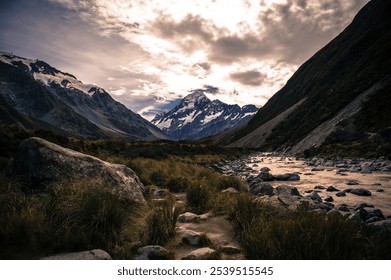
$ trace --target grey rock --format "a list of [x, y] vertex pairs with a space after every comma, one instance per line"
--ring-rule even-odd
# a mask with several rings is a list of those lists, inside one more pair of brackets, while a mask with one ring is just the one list
[[194, 246], [200, 246], [203, 241], [203, 236], [205, 236], [205, 233], [198, 232], [191, 230], [183, 229], [179, 229], [177, 232], [178, 236], [180, 236], [183, 243], [188, 244]]
[[300, 176], [296, 173], [287, 173], [285, 174], [280, 174], [274, 175], [275, 180], [280, 181], [295, 181], [300, 180]]
[[178, 216], [178, 217], [177, 221], [183, 223], [189, 223], [194, 221], [198, 219], [199, 219], [199, 215], [189, 212], [185, 212], [187, 213], [184, 213]]
[[165, 259], [169, 259], [170, 257], [170, 252], [164, 248], [158, 245], [150, 245], [148, 246], [142, 247], [138, 249], [136, 254], [134, 258], [136, 260], [150, 260]]
[[[384, 216], [380, 209], [375, 208], [371, 207], [364, 207], [366, 208], [362, 208], [357, 211], [350, 216], [349, 219], [360, 221], [367, 221], [369, 220], [375, 222], [375, 221], [380, 219], [383, 220], [384, 218]], [[374, 219], [370, 220], [372, 219], [370, 218], [376, 218]]]
[[350, 210], [346, 205], [342, 205], [338, 207], [338, 210], [344, 212], [350, 212]]
[[338, 197], [342, 197], [347, 195], [346, 194], [345, 191], [343, 191], [336, 193], [337, 198]]
[[224, 246], [220, 246], [219, 251], [222, 253], [229, 255], [233, 255], [242, 253], [242, 249], [238, 247], [234, 246], [226, 245], [222, 245]]
[[355, 180], [350, 180], [345, 184], [350, 185], [358, 185], [359, 183]]
[[156, 189], [158, 190], [154, 190], [153, 194], [155, 198], [159, 198], [157, 199], [164, 198], [168, 193], [169, 195], [169, 190], [167, 189]]
[[331, 192], [338, 192], [339, 190], [333, 186], [329, 186], [326, 191]]
[[275, 180], [274, 176], [267, 171], [268, 172], [261, 172], [257, 177], [263, 181], [271, 181]]
[[218, 251], [212, 249], [207, 247], [202, 247], [204, 248], [200, 248], [191, 252], [185, 256], [180, 259], [184, 260], [217, 260], [219, 259], [219, 255]]
[[318, 185], [314, 187], [314, 189], [321, 190], [323, 190], [327, 188], [321, 185]]
[[301, 197], [301, 196], [297, 188], [295, 187], [288, 186], [284, 185], [280, 185], [276, 187], [275, 190], [276, 195], [280, 196], [281, 195], [297, 196]]
[[374, 208], [374, 205], [372, 204], [365, 203], [361, 203], [357, 205], [356, 205], [354, 209], [354, 211], [357, 211], [363, 208]]
[[360, 196], [371, 196], [371, 192], [368, 190], [361, 188], [357, 189], [350, 190], [352, 191], [349, 193], [354, 194]]
[[270, 172], [271, 170], [271, 169], [267, 167], [263, 167], [259, 170], [262, 172]]
[[17, 155], [12, 167], [11, 174], [22, 176], [26, 182], [28, 187], [32, 188], [43, 185], [47, 187], [52, 183], [66, 182], [80, 180], [87, 180], [91, 182], [98, 182], [111, 187], [113, 193], [131, 200], [137, 203], [145, 204], [146, 202], [143, 195], [144, 187], [135, 172], [124, 165], [108, 163], [94, 157], [65, 148], [37, 137], [32, 137], [21, 142], [18, 148]]
[[325, 212], [329, 212], [328, 211], [332, 210], [333, 206], [332, 208], [329, 204], [323, 203], [319, 203], [317, 206], [318, 208], [325, 211]]
[[112, 259], [110, 255], [106, 252], [100, 249], [93, 249], [95, 250], [76, 252], [59, 254], [41, 258], [41, 260], [110, 260]]
[[314, 191], [312, 192], [307, 196], [310, 198], [315, 201], [322, 202], [322, 199], [317, 192]]
[[334, 201], [333, 197], [330, 196], [324, 199], [326, 200], [324, 201], [329, 202], [333, 202]]
[[379, 189], [375, 191], [381, 193], [385, 191], [383, 189]]
[[264, 182], [262, 182], [258, 184], [251, 190], [255, 195], [273, 195], [274, 189], [270, 183]]

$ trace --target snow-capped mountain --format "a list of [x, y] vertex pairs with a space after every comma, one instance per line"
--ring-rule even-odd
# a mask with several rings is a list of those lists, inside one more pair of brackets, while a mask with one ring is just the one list
[[193, 139], [198, 139], [219, 133], [233, 128], [246, 122], [257, 112], [258, 108], [253, 105], [248, 105], [241, 107], [237, 105], [229, 105], [217, 100], [212, 101], [203, 93], [207, 90], [199, 89], [186, 96], [177, 106], [168, 112], [156, 115], [152, 122], [164, 132], [173, 138], [178, 140]]
[[24, 122], [19, 120], [28, 118], [30, 123], [39, 124], [39, 128], [46, 124], [45, 128], [64, 131], [73, 135], [96, 139], [116, 137], [137, 140], [145, 140], [168, 139], [167, 135], [139, 115], [133, 112], [120, 103], [116, 101], [103, 89], [91, 84], [84, 84], [72, 75], [58, 70], [43, 61], [23, 58], [10, 53], [0, 52], [0, 116], [4, 119], [16, 122], [23, 126]]

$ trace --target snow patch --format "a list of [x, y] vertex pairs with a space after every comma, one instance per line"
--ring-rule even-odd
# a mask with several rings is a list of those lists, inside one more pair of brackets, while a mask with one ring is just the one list
[[223, 111], [219, 111], [221, 112], [218, 112], [214, 114], [205, 116], [204, 121], [204, 123], [208, 123], [213, 120], [217, 118], [221, 115], [222, 115]]
[[165, 119], [165, 120], [159, 123], [160, 124], [155, 124], [158, 128], [162, 129], [166, 128], [170, 128], [172, 121], [172, 119]]

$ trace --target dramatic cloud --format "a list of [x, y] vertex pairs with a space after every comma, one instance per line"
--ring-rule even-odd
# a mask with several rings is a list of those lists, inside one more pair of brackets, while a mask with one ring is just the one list
[[230, 75], [231, 79], [235, 80], [244, 85], [254, 86], [258, 86], [262, 84], [262, 83], [266, 77], [267, 76], [263, 74], [256, 70], [249, 70], [251, 71], [239, 72], [233, 73]]
[[0, 49], [31, 58], [39, 58], [62, 70], [72, 73], [84, 82], [97, 84], [105, 88], [118, 100], [130, 108], [148, 118], [160, 110], [174, 106], [178, 100], [193, 90], [199, 89], [204, 90], [206, 84], [219, 89], [215, 92], [205, 93], [229, 103], [262, 105], [279, 89], [302, 63], [342, 31], [351, 21], [360, 8], [368, 2], [367, 0], [291, 0], [231, 1], [221, 0], [207, 1], [153, 0], [147, 1], [107, 0], [4, 0], [0, 12]]

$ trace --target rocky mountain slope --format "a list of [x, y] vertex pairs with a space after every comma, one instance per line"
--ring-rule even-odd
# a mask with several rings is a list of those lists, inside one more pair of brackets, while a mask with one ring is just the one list
[[145, 140], [168, 139], [169, 137], [142, 117], [128, 109], [122, 104], [114, 100], [105, 90], [94, 85], [84, 84], [73, 75], [59, 71], [43, 61], [27, 59], [8, 53], [1, 52], [0, 57], [0, 112], [1, 120], [16, 123], [26, 128], [34, 127], [64, 131], [72, 135], [95, 139], [102, 138], [119, 138], [135, 140]]
[[[301, 153], [309, 150], [336, 149], [353, 151], [358, 148], [362, 151], [375, 148], [376, 153], [391, 154], [390, 138], [391, 116], [391, 101], [389, 92], [391, 88], [391, 58], [390, 54], [391, 46], [391, 2], [384, 0], [372, 0], [358, 13], [351, 24], [338, 36], [302, 65], [290, 79], [285, 86], [272, 97], [244, 127], [217, 137], [212, 141], [217, 143], [235, 146], [259, 148], [263, 150], [290, 150], [295, 153]], [[377, 139], [375, 144], [372, 139]]]
[[242, 107], [235, 105], [226, 104], [218, 100], [210, 100], [204, 93], [205, 90], [200, 89], [194, 91], [188, 95], [174, 108], [168, 112], [156, 116], [151, 122], [173, 138], [180, 140], [189, 139], [197, 139], [223, 132], [238, 126], [249, 120], [257, 112], [258, 108], [253, 105], [246, 105]]

